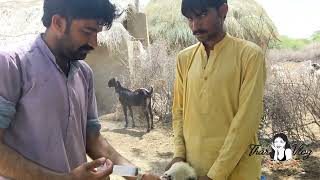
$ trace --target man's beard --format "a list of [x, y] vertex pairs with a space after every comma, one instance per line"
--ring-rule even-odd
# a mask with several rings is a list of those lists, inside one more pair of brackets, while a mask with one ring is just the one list
[[[203, 43], [214, 40], [219, 36], [219, 33], [224, 31], [223, 19], [222, 21], [222, 19], [218, 19], [220, 20], [214, 24], [212, 29], [214, 29], [214, 31], [209, 32], [209, 30], [205, 29], [199, 29], [193, 32], [193, 36], [194, 34], [195, 36], [199, 41]], [[201, 33], [202, 34], [207, 34], [203, 37], [201, 37]], [[200, 35], [199, 39], [197, 36], [197, 35]]]
[[[215, 40], [215, 39], [218, 35], [218, 33], [216, 32], [210, 32], [206, 31], [206, 32], [203, 32], [199, 34], [201, 35], [197, 36], [197, 33], [194, 33], [196, 38], [199, 39], [197, 40], [203, 43], [209, 42], [210, 41]], [[204, 34], [205, 33], [205, 35], [202, 35], [200, 34]]]
[[95, 49], [88, 44], [84, 44], [86, 45], [83, 45], [75, 51], [71, 54], [73, 54], [73, 58], [70, 60], [84, 60], [89, 52]]
[[64, 37], [64, 38], [60, 40], [58, 44], [59, 44], [58, 48], [61, 53], [61, 55], [67, 59], [67, 60], [71, 61], [84, 60], [89, 52], [93, 50], [94, 50], [94, 48], [88, 44], [85, 44], [79, 47], [78, 49], [74, 50], [73, 48], [71, 39], [67, 37]]

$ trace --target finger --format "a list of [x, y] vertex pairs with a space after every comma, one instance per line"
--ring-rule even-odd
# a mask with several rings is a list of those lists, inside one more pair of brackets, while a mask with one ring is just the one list
[[106, 160], [103, 156], [102, 158], [100, 158], [85, 164], [86, 169], [91, 171], [95, 169], [93, 168], [96, 168], [102, 165], [106, 162]]
[[165, 168], [165, 171], [167, 171], [171, 168], [172, 164], [173, 163], [169, 163]]
[[165, 171], [169, 170], [173, 165], [174, 164], [180, 161], [180, 160], [177, 159], [173, 159], [166, 168]]
[[110, 172], [110, 175], [112, 173], [113, 169], [113, 162], [111, 160], [107, 159], [105, 163], [107, 173], [108, 172]]
[[172, 166], [172, 165], [178, 161], [175, 157], [167, 166], [165, 169], [165, 171], [168, 171]]
[[109, 176], [112, 172], [113, 168], [113, 164], [111, 160], [110, 162], [109, 158], [108, 160], [106, 160], [105, 164], [105, 168], [104, 168], [101, 170], [93, 173], [95, 177], [95, 178], [99, 179], [100, 178], [105, 178]]

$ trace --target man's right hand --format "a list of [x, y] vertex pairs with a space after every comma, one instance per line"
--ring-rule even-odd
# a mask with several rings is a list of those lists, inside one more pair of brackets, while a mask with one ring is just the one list
[[[101, 180], [106, 178], [112, 173], [113, 167], [113, 163], [109, 160], [104, 159], [106, 158], [100, 158], [91, 162], [85, 163], [74, 169], [68, 174], [68, 180]], [[96, 168], [105, 164], [106, 162], [106, 167], [102, 170], [101, 171], [97, 171]]]
[[175, 158], [169, 163], [165, 169], [165, 171], [169, 170], [174, 163], [181, 162], [185, 162], [185, 159], [180, 157], [177, 157]]

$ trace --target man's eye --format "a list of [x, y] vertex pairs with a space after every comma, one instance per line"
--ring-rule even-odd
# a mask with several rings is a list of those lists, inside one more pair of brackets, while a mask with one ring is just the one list
[[82, 31], [84, 35], [90, 36], [91, 34], [91, 32], [86, 31]]

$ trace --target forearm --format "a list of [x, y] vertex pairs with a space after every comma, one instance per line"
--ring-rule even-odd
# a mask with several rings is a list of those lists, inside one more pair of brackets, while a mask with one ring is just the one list
[[173, 119], [173, 123], [174, 141], [175, 150], [174, 153], [174, 157], [176, 157], [185, 158], [186, 154], [185, 149], [185, 143], [183, 135], [183, 129], [182, 116], [177, 116]]
[[174, 157], [178, 157], [185, 158], [186, 154], [185, 149], [185, 143], [183, 133], [183, 81], [182, 74], [178, 64], [176, 71], [176, 77], [174, 85], [173, 103], [172, 108], [172, 112], [173, 116], [172, 123], [174, 135], [174, 147], [175, 145]]
[[109, 143], [105, 138], [104, 139], [100, 133], [96, 133], [98, 134], [88, 134], [87, 137], [87, 154], [93, 159], [97, 159], [101, 157], [104, 157], [111, 160], [115, 165], [125, 165], [134, 166], [131, 162], [118, 153]]
[[18, 180], [22, 179], [25, 180], [59, 180], [66, 179], [66, 175], [54, 172], [47, 169], [29, 160], [28, 160], [18, 153], [4, 144], [0, 143], [0, 152], [1, 156], [0, 161], [0, 174], [3, 176]]
[[275, 151], [274, 156], [274, 157], [275, 162], [278, 158], [278, 153], [279, 152]]

